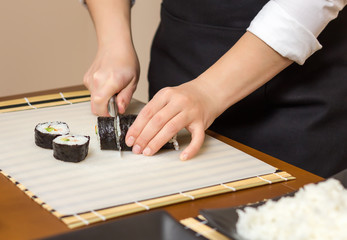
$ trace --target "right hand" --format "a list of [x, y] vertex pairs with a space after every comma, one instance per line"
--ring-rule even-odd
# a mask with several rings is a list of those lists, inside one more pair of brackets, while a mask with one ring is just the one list
[[118, 109], [120, 114], [124, 113], [131, 100], [132, 96], [136, 89], [139, 77], [140, 68], [138, 59], [132, 43], [128, 44], [113, 44], [109, 46], [104, 46], [99, 48], [94, 61], [89, 69], [84, 76], [83, 83], [89, 90], [91, 93], [91, 110], [93, 114], [100, 116], [109, 116], [107, 109], [107, 105], [108, 101], [114, 94], [118, 93], [117, 102]]

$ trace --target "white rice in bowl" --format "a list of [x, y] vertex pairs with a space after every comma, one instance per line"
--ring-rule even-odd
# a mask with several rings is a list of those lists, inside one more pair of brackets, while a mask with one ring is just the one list
[[237, 210], [239, 217], [236, 227], [237, 233], [241, 238], [249, 240], [272, 240], [276, 239], [287, 240], [292, 240], [347, 239], [347, 190], [342, 186], [340, 182], [334, 179], [329, 180], [315, 184], [311, 184], [307, 185], [298, 191], [294, 197], [284, 197], [277, 201], [277, 202], [270, 200], [257, 208], [247, 207], [243, 210]]

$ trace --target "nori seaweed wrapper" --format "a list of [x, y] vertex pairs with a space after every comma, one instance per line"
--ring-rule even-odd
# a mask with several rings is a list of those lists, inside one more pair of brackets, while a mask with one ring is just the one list
[[132, 147], [128, 147], [125, 142], [125, 138], [128, 131], [128, 130], [135, 120], [137, 116], [138, 115], [130, 114], [128, 115], [119, 115], [120, 125], [121, 131], [120, 140], [120, 144], [121, 150], [130, 151], [132, 150]]
[[90, 138], [89, 136], [83, 136], [89, 139], [88, 140], [87, 142], [83, 144], [79, 144], [71, 145], [53, 142], [53, 155], [56, 159], [61, 160], [67, 162], [74, 162], [76, 163], [81, 161], [85, 159], [88, 154], [88, 153]]
[[[98, 117], [98, 132], [100, 140], [100, 146], [102, 150], [106, 149], [113, 150], [119, 150], [116, 143], [116, 134], [114, 124], [114, 117]], [[123, 115], [119, 115], [120, 127], [121, 132], [119, 140], [120, 140], [120, 144], [121, 150], [130, 151], [132, 150], [132, 147], [128, 147], [125, 142], [125, 138], [128, 130], [135, 120], [138, 115], [130, 114]], [[176, 149], [174, 143], [168, 142], [160, 149]]]
[[40, 147], [47, 149], [53, 149], [52, 144], [53, 139], [57, 137], [58, 136], [62, 136], [60, 135], [46, 134], [39, 131], [35, 128], [35, 144]]
[[[62, 136], [62, 134], [53, 134], [40, 132], [37, 128], [40, 124], [44, 124], [42, 123], [40, 123], [35, 126], [35, 144], [40, 147], [47, 149], [53, 149], [52, 143], [55, 137]], [[65, 124], [67, 127], [68, 129], [68, 125], [64, 122], [57, 122], [60, 123]]]
[[98, 122], [98, 133], [100, 142], [100, 146], [102, 150], [118, 150], [117, 148], [115, 131], [114, 122], [114, 117], [99, 117], [97, 118]]

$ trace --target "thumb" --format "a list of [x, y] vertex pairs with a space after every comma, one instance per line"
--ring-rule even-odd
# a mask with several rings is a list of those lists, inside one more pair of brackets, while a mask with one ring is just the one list
[[202, 127], [201, 127], [197, 125], [196, 126], [192, 126], [187, 128], [189, 132], [191, 132], [192, 139], [188, 146], [184, 149], [180, 155], [180, 159], [183, 161], [193, 158], [198, 152], [200, 149], [204, 141], [205, 136], [205, 132]]

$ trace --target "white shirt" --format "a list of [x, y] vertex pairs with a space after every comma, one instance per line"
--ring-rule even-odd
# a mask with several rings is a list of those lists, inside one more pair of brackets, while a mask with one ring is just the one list
[[335, 19], [339, 13], [347, 3], [347, 0], [270, 0], [257, 15], [253, 20], [247, 30], [261, 39], [282, 56], [290, 59], [302, 65], [308, 57], [309, 57], [316, 51], [322, 48], [321, 44], [317, 40], [318, 36], [331, 20]]

